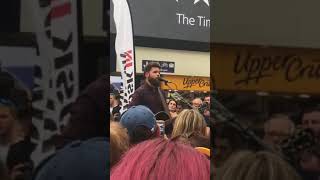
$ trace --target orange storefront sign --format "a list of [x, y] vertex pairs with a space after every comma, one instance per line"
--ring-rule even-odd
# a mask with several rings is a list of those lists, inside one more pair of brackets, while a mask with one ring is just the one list
[[170, 86], [167, 86], [163, 83], [161, 83], [161, 88], [164, 89], [168, 90], [171, 89], [182, 90], [186, 90], [191, 91], [189, 90], [198, 91], [210, 91], [210, 78], [208, 77], [189, 76], [181, 76], [167, 75], [163, 75], [164, 79], [169, 80], [167, 81], [173, 82], [168, 84]]
[[301, 93], [320, 94], [320, 50], [310, 49], [286, 48], [271, 48], [252, 46], [235, 46], [219, 45], [214, 47], [212, 52], [211, 50], [211, 68], [212, 76], [214, 76], [215, 87], [219, 90], [252, 91], [261, 91], [287, 93]]

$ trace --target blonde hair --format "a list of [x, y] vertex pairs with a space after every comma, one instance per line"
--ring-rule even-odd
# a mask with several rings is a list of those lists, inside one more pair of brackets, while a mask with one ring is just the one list
[[125, 128], [122, 127], [120, 123], [113, 121], [111, 121], [110, 124], [110, 146], [111, 144], [110, 153], [110, 163], [111, 167], [117, 163], [120, 159], [123, 154], [129, 149], [129, 138]]
[[296, 171], [285, 161], [278, 156], [269, 152], [263, 151], [257, 152], [245, 151], [241, 151], [236, 153], [229, 158], [226, 162], [217, 172], [216, 179], [223, 180], [255, 180], [259, 179], [260, 180], [283, 180], [287, 179], [294, 180], [301, 180]]
[[173, 131], [172, 134], [172, 138], [183, 135], [188, 137], [195, 132], [205, 136], [206, 134], [206, 126], [207, 126], [203, 116], [200, 114], [198, 110], [194, 109], [185, 109], [178, 115], [174, 123]]

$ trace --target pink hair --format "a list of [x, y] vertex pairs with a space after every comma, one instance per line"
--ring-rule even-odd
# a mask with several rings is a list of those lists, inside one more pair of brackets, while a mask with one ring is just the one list
[[121, 160], [111, 171], [111, 180], [185, 180], [185, 179], [192, 180], [210, 180], [210, 161], [202, 154], [198, 152], [190, 146], [180, 143], [182, 142], [171, 140], [166, 140], [158, 137], [157, 139], [149, 140], [143, 142], [133, 147], [125, 154]]

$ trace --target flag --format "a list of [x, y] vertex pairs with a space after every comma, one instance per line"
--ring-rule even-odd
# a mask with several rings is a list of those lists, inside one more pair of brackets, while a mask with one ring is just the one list
[[55, 135], [60, 134], [63, 127], [66, 123], [69, 115], [68, 110], [78, 95], [78, 24], [77, 5], [78, 1], [74, 0], [30, 0], [29, 6], [30, 10], [33, 14], [32, 18], [36, 36], [39, 57], [35, 63], [33, 95], [33, 107], [34, 111], [32, 119], [32, 123], [35, 131], [32, 136], [31, 141], [36, 144], [35, 151], [30, 155], [36, 166], [42, 160], [55, 152], [54, 139]]
[[113, 4], [114, 13], [113, 14], [116, 30], [116, 35], [115, 46], [116, 54], [117, 61], [120, 65], [122, 80], [122, 84], [121, 101], [122, 107], [121, 112], [124, 112], [127, 108], [128, 105], [132, 99], [132, 96], [135, 90], [135, 56], [133, 38], [133, 30], [132, 21], [129, 4], [128, 4], [127, 0], [112, 0]]

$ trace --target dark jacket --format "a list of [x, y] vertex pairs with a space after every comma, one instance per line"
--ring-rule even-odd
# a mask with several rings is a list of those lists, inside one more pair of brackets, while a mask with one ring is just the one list
[[109, 109], [107, 106], [107, 101], [108, 95], [107, 91], [109, 88], [108, 80], [109, 76], [103, 76], [98, 79], [89, 85], [79, 96], [76, 101], [73, 105], [71, 109], [71, 117], [69, 122], [64, 130], [63, 129], [62, 135], [66, 138], [72, 140], [81, 140], [88, 139], [94, 137], [102, 137], [100, 136], [109, 137], [109, 130], [108, 125], [109, 121], [107, 115], [109, 113]]
[[149, 84], [145, 83], [142, 85], [137, 89], [136, 90], [133, 95], [132, 100], [129, 105], [128, 108], [133, 107], [131, 106], [143, 105], [149, 108], [150, 108], [153, 113], [157, 113], [161, 111], [164, 111], [164, 109], [162, 105], [161, 99], [157, 89], [148, 85]]

